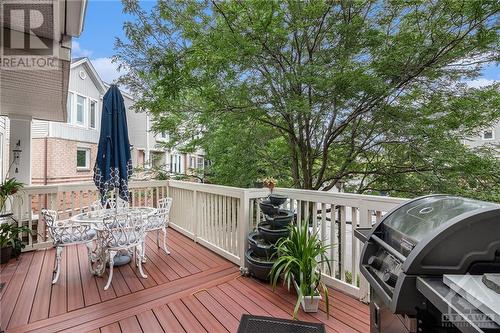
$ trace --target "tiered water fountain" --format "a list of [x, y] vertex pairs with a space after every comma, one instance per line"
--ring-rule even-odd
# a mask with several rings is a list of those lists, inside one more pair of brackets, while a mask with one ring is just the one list
[[271, 194], [267, 199], [259, 203], [261, 210], [264, 215], [264, 219], [258, 224], [257, 231], [249, 233], [248, 238], [249, 248], [246, 253], [246, 260], [249, 274], [259, 279], [265, 280], [269, 280], [269, 274], [273, 265], [277, 258], [275, 254], [276, 250], [275, 245], [281, 237], [288, 237], [289, 231], [288, 226], [293, 219], [294, 215], [292, 211], [280, 208], [286, 201], [288, 197], [276, 194]]

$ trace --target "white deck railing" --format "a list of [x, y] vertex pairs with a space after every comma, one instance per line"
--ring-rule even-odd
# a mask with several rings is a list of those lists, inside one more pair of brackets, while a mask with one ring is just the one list
[[[135, 206], [155, 206], [158, 199], [167, 195], [174, 199], [170, 216], [171, 226], [188, 237], [242, 267], [245, 266], [245, 252], [247, 248], [247, 236], [263, 218], [258, 203], [259, 199], [264, 198], [269, 194], [269, 189], [249, 189], [176, 181], [155, 181], [131, 182], [129, 186], [132, 194], [131, 204]], [[406, 199], [386, 197], [279, 188], [274, 191], [290, 198], [285, 204], [286, 208], [295, 211], [298, 223], [309, 222], [318, 233], [325, 244], [330, 245], [329, 256], [333, 263], [331, 272], [324, 270], [325, 282], [329, 285], [364, 300], [368, 300], [368, 283], [360, 276], [358, 267], [361, 245], [354, 235], [354, 230], [359, 227], [370, 226], [381, 218], [384, 214]], [[33, 186], [26, 188], [15, 201], [14, 212], [17, 220], [36, 231], [36, 235], [28, 235], [26, 251], [49, 246], [50, 242], [43, 221], [37, 221], [40, 209], [46, 207], [58, 210], [63, 218], [88, 210], [89, 204], [99, 196], [92, 183], [79, 184]]]

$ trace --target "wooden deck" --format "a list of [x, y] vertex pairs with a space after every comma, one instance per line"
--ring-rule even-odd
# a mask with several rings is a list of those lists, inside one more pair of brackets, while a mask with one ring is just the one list
[[[64, 249], [61, 275], [57, 285], [51, 285], [54, 250], [50, 250], [24, 253], [20, 258], [0, 267], [0, 280], [4, 285], [0, 292], [0, 327], [7, 332], [189, 332], [236, 332], [242, 314], [247, 313], [284, 318], [290, 318], [296, 296], [283, 288], [278, 288], [275, 292], [266, 284], [253, 279], [240, 277], [238, 267], [171, 229], [168, 242], [172, 254], [168, 256], [158, 249], [152, 239], [148, 238], [147, 251], [148, 262], [144, 266], [148, 279], [140, 278], [134, 266], [129, 264], [116, 269], [111, 288], [103, 290], [106, 279], [92, 276], [89, 272], [85, 246], [72, 246]], [[314, 314], [299, 313], [299, 320], [324, 322], [328, 332], [369, 332], [369, 311], [367, 306], [348, 296], [336, 291], [331, 291], [329, 319], [324, 311], [326, 306], [321, 303], [321, 311]]]

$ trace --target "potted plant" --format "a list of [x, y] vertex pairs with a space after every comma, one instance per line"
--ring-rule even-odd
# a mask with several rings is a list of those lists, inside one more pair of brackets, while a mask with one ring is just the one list
[[276, 182], [277, 183], [275, 179], [271, 177], [266, 177], [268, 178], [264, 178], [262, 182], [263, 182], [263, 186], [270, 189], [271, 194], [276, 186]]
[[6, 179], [0, 186], [0, 219], [3, 218], [8, 217], [12, 215], [12, 213], [6, 211], [7, 207], [7, 201], [12, 199], [12, 196], [24, 188], [24, 184], [18, 181], [14, 178]]
[[330, 271], [330, 264], [326, 255], [328, 247], [322, 244], [317, 232], [311, 234], [307, 223], [303, 222], [301, 226], [290, 226], [290, 234], [288, 238], [282, 238], [276, 245], [278, 257], [270, 273], [271, 280], [273, 288], [275, 288], [279, 278], [283, 276], [283, 282], [289, 290], [291, 284], [293, 284], [297, 292], [297, 301], [294, 310], [293, 316], [295, 319], [300, 304], [305, 312], [317, 312], [322, 291], [324, 296], [327, 310], [327, 314], [329, 317], [329, 307], [328, 290], [322, 281], [321, 269], [322, 263], [325, 263]]
[[14, 253], [20, 252], [24, 245], [21, 241], [19, 237], [20, 233], [29, 231], [29, 228], [25, 226], [18, 227], [13, 225], [9, 223], [0, 223], [0, 263], [2, 264], [7, 263], [12, 256], [14, 249]]

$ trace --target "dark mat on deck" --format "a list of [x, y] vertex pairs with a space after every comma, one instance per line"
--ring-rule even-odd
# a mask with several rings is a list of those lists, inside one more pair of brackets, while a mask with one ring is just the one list
[[243, 314], [241, 318], [238, 333], [324, 333], [325, 331], [324, 324], [306, 322], [302, 321], [291, 320], [268, 317]]

